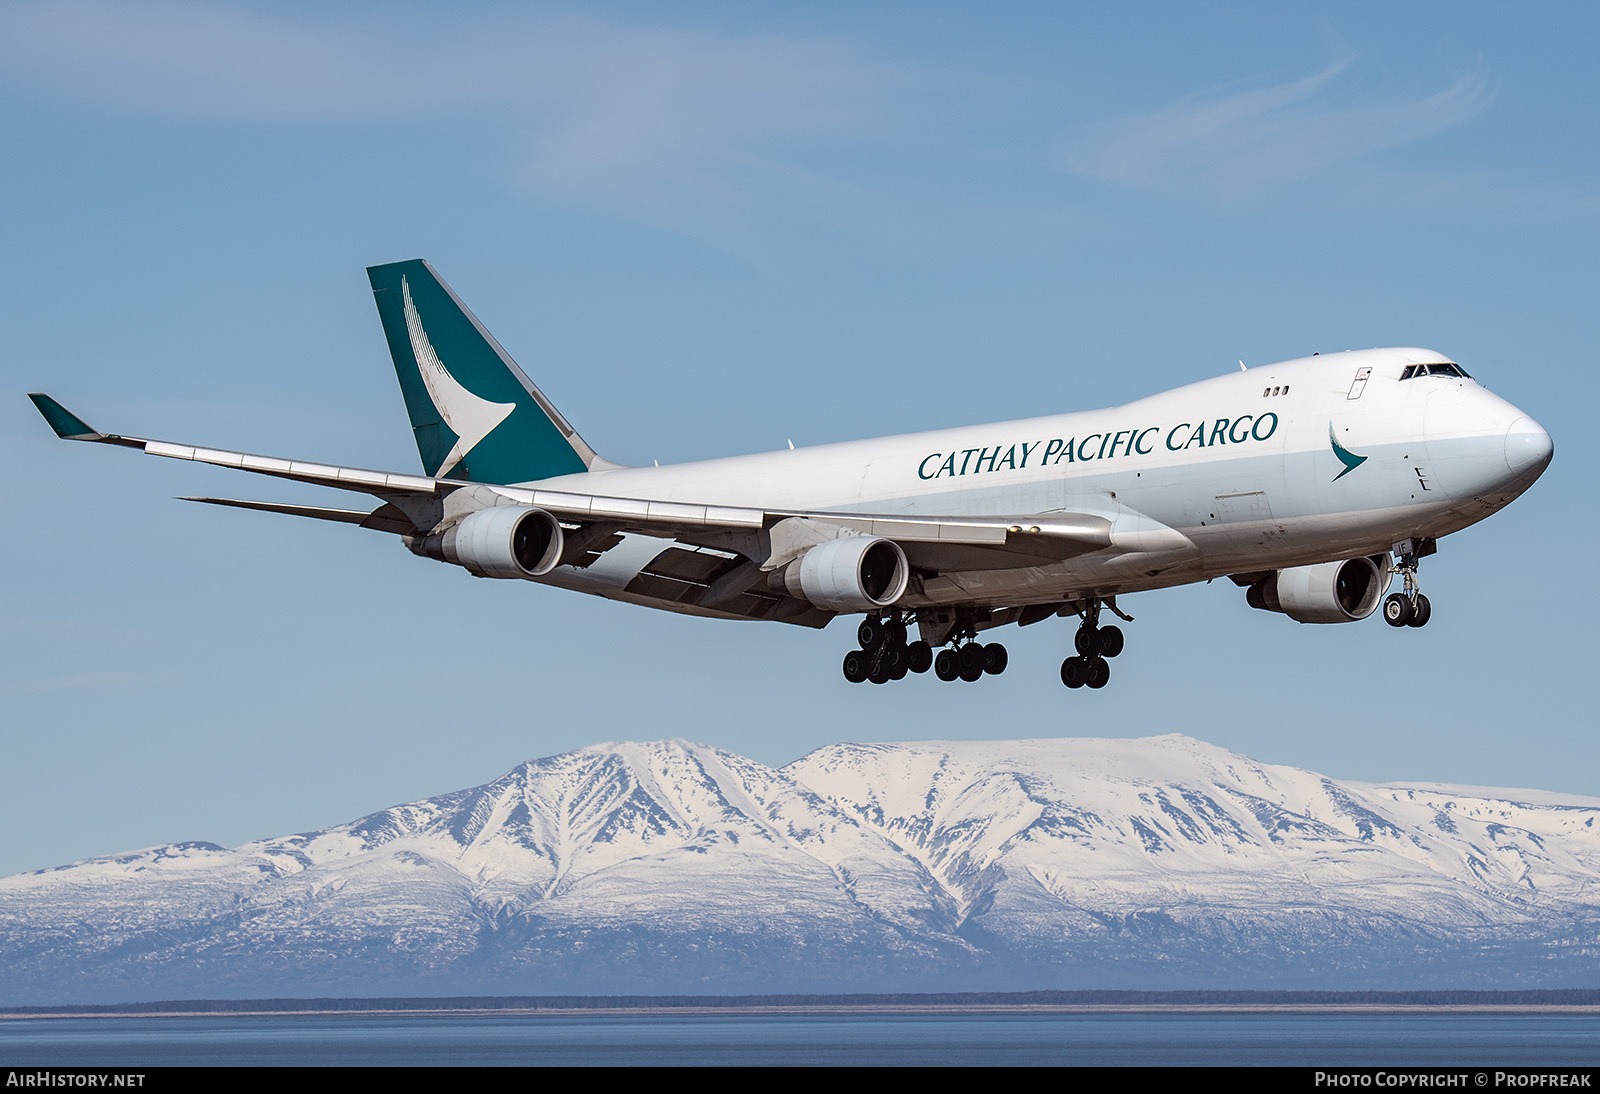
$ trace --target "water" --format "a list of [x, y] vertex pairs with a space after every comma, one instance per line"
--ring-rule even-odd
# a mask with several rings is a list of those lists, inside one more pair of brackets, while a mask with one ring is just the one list
[[1600, 1016], [1592, 1013], [1191, 1013], [905, 1014], [868, 1011], [848, 1014], [663, 1014], [658, 1012], [596, 1015], [242, 1015], [185, 1017], [28, 1019], [0, 1021], [0, 1066], [341, 1065], [841, 1065], [930, 1066], [993, 1065], [1554, 1066], [1591, 1067], [1600, 1062]]

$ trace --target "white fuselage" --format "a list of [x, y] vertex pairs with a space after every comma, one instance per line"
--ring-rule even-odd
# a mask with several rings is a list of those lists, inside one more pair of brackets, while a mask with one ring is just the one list
[[[1378, 349], [1304, 358], [1209, 379], [1117, 407], [662, 467], [610, 469], [543, 480], [539, 488], [684, 503], [937, 517], [1092, 513], [1111, 519], [1119, 547], [1055, 564], [949, 573], [916, 585], [900, 603], [907, 607], [956, 602], [1019, 605], [1169, 586], [1231, 573], [1277, 569], [1383, 552], [1399, 539], [1445, 536], [1509, 504], [1537, 478], [1551, 458], [1550, 437], [1528, 415], [1466, 377], [1426, 375], [1400, 379], [1407, 366], [1448, 361], [1424, 349]], [[695, 610], [626, 593], [626, 585], [668, 542], [632, 535], [588, 569], [559, 568], [546, 582], [674, 610]]]

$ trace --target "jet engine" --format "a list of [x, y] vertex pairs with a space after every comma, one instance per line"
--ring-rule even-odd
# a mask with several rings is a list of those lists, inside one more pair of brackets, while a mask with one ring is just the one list
[[1280, 612], [1302, 623], [1340, 623], [1363, 619], [1372, 614], [1390, 583], [1389, 560], [1386, 554], [1279, 570], [1247, 589], [1247, 602], [1252, 608]]
[[873, 611], [891, 605], [904, 594], [909, 578], [909, 565], [902, 549], [893, 541], [875, 536], [851, 536], [828, 541], [811, 548], [783, 570], [783, 585], [790, 594], [807, 600], [818, 607], [839, 612]]
[[559, 562], [564, 545], [564, 535], [559, 523], [551, 514], [536, 508], [517, 506], [497, 506], [473, 512], [441, 535], [428, 537], [412, 549], [418, 553], [460, 565], [478, 576], [500, 578], [537, 578], [549, 573]]

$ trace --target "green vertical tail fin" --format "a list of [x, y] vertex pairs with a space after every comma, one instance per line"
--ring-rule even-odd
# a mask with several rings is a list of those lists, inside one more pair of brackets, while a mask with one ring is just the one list
[[425, 260], [408, 261], [368, 267], [369, 278], [424, 468], [428, 475], [491, 484], [523, 483], [582, 471], [604, 464]]

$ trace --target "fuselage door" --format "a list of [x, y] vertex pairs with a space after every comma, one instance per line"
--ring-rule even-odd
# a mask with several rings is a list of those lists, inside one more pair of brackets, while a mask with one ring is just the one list
[[1218, 527], [1226, 532], [1229, 544], [1237, 551], [1246, 554], [1271, 546], [1283, 533], [1283, 529], [1275, 519], [1265, 491], [1251, 491], [1215, 496], [1215, 509], [1211, 515]]
[[1360, 398], [1363, 394], [1372, 370], [1371, 366], [1357, 369], [1354, 379], [1347, 395], [1347, 400], [1355, 400]]

